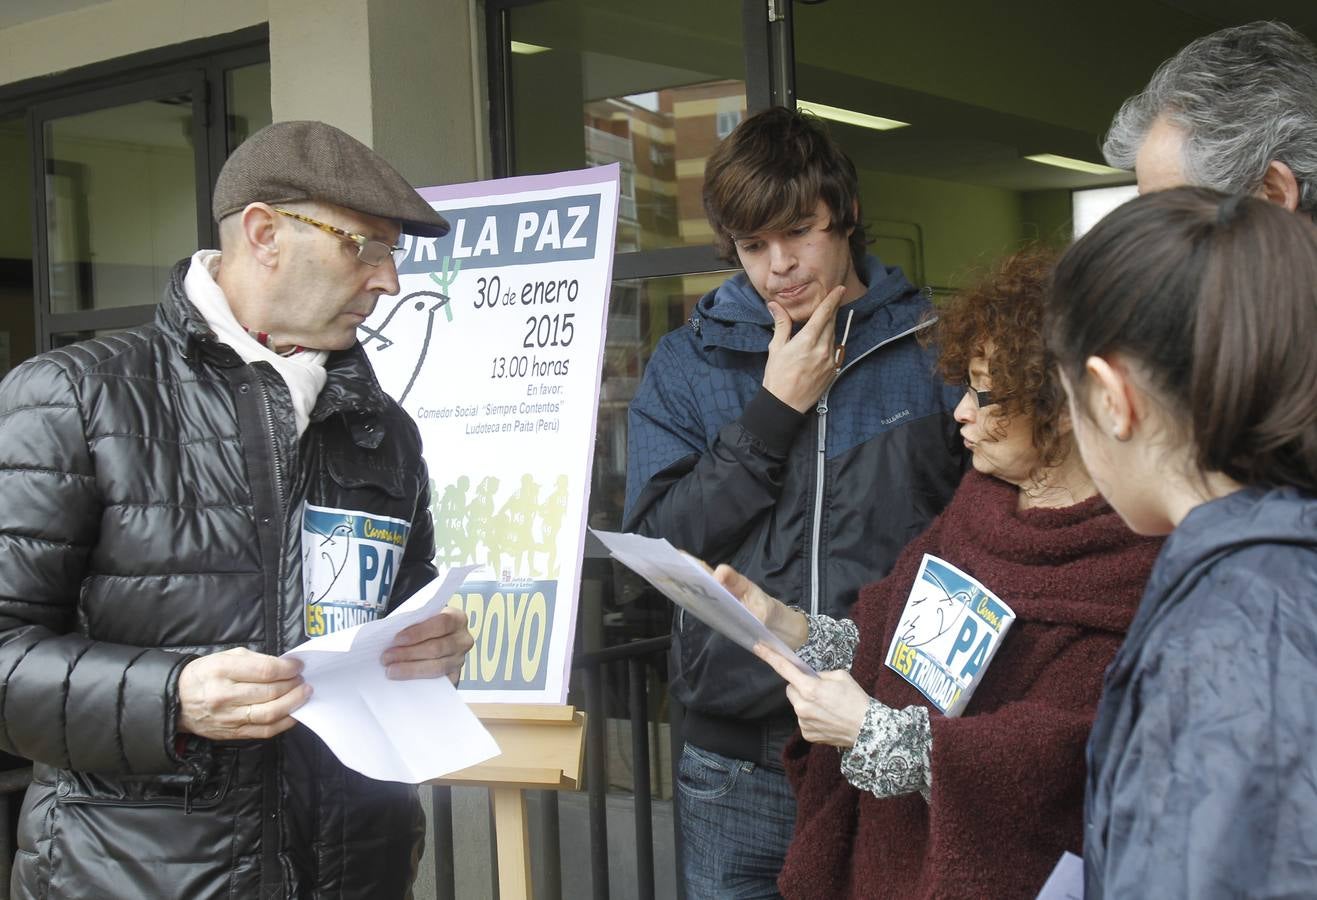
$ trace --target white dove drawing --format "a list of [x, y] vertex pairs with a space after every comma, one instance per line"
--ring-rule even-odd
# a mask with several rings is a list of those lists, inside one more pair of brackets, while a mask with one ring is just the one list
[[404, 376], [397, 365], [373, 366], [384, 390], [402, 404], [415, 383], [425, 362], [433, 332], [435, 314], [450, 302], [447, 295], [435, 291], [421, 290], [401, 296], [376, 325], [375, 316], [358, 326], [361, 344], [372, 357], [385, 353], [416, 361], [409, 374]]
[[[318, 585], [308, 592], [307, 603], [314, 603], [323, 599], [333, 587], [345, 566], [351, 546], [352, 525], [345, 523], [339, 523], [319, 543], [308, 552], [308, 557], [314, 552], [325, 562], [312, 567], [315, 580], [322, 581], [327, 572], [330, 577], [321, 590]], [[303, 560], [305, 565], [310, 560]]]

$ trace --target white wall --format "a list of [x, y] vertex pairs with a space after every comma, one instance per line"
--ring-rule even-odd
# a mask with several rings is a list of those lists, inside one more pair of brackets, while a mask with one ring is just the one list
[[270, 36], [272, 114], [275, 120], [318, 119], [335, 125], [373, 147], [372, 107], [367, 0], [268, 0]]
[[227, 33], [267, 21], [269, 6], [280, 0], [114, 0], [71, 12], [36, 20], [0, 30], [0, 85], [207, 36]]
[[373, 144], [414, 184], [420, 186], [488, 178], [488, 140], [482, 19], [475, 0], [371, 0], [369, 6], [370, 60], [371, 80], [375, 88], [372, 107]]

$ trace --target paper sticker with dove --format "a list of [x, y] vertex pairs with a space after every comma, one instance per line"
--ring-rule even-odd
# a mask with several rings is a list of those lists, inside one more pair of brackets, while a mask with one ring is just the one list
[[305, 601], [304, 627], [307, 637], [317, 637], [380, 618], [386, 613], [392, 586], [400, 566], [411, 525], [408, 521], [354, 510], [337, 510], [306, 504], [303, 513], [302, 548]]
[[1016, 615], [1011, 608], [981, 583], [944, 560], [925, 553], [888, 651], [886, 665], [913, 685], [944, 714], [953, 718], [963, 712]]

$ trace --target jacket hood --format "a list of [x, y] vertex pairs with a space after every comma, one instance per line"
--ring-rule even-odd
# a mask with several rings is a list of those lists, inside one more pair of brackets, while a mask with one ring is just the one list
[[[700, 299], [690, 323], [702, 336], [706, 345], [751, 352], [764, 352], [772, 336], [773, 320], [764, 300], [756, 291], [744, 272], [740, 272]], [[838, 310], [838, 336], [849, 312], [854, 311], [851, 329], [852, 346], [864, 347], [892, 333], [898, 333], [916, 325], [927, 307], [918, 290], [909, 283], [899, 267], [888, 268], [873, 255], [866, 257], [863, 281], [868, 285], [866, 293]]]
[[1158, 563], [1155, 578], [1162, 590], [1180, 581], [1196, 569], [1224, 555], [1254, 544], [1288, 544], [1317, 548], [1317, 499], [1290, 487], [1278, 488], [1246, 488], [1202, 504], [1192, 509], [1167, 540]]

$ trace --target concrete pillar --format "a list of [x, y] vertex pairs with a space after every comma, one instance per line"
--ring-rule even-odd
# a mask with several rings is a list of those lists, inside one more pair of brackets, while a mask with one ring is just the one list
[[487, 137], [483, 114], [483, 72], [477, 71], [479, 29], [474, 0], [269, 0], [272, 112], [275, 119], [312, 118], [330, 122], [380, 151], [417, 187], [473, 180], [482, 173]]

